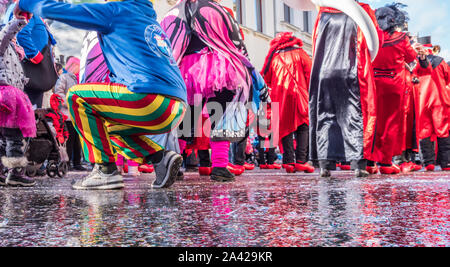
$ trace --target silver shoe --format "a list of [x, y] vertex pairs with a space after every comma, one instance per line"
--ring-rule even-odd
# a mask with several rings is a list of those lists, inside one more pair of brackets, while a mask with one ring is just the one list
[[358, 178], [365, 178], [370, 176], [369, 172], [365, 171], [367, 170], [358, 169], [356, 170], [355, 171], [355, 177]]
[[124, 188], [124, 184], [123, 177], [117, 170], [111, 174], [105, 174], [101, 172], [98, 165], [97, 164], [89, 175], [82, 179], [75, 182], [72, 186], [73, 189], [78, 190], [111, 190], [120, 189]]
[[154, 165], [155, 170], [156, 178], [152, 185], [153, 188], [168, 188], [176, 181], [180, 167], [181, 167], [183, 159], [182, 156], [172, 151], [166, 151], [164, 156], [160, 163]]

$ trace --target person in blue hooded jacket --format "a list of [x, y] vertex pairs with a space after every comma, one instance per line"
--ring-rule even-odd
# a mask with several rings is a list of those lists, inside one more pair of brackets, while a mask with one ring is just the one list
[[91, 174], [73, 184], [73, 189], [119, 189], [124, 187], [123, 178], [117, 170], [115, 163], [118, 153], [129, 159], [142, 164], [151, 162], [155, 165], [156, 178], [152, 187], [161, 188], [172, 186], [182, 162], [182, 157], [175, 152], [165, 151], [163, 146], [145, 136], [166, 133], [177, 127], [185, 114], [186, 88], [176, 62], [173, 57], [170, 43], [167, 36], [156, 20], [156, 14], [152, 3], [147, 0], [129, 0], [109, 2], [103, 4], [95, 3], [73, 4], [57, 2], [52, 0], [20, 0], [14, 12], [17, 17], [23, 16], [23, 12], [28, 12], [40, 17], [62, 22], [74, 27], [98, 33], [101, 48], [110, 72], [111, 83], [82, 84], [72, 87], [69, 91], [67, 100], [72, 121], [83, 142], [83, 152], [90, 162], [95, 163], [95, 167]]

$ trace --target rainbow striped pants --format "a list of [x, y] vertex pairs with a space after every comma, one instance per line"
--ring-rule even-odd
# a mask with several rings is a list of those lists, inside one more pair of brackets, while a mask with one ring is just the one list
[[162, 145], [151, 140], [145, 135], [155, 135], [169, 132], [180, 124], [183, 118], [185, 110], [185, 105], [182, 101], [161, 95], [132, 93], [126, 86], [118, 84], [79, 84], [70, 89], [67, 98], [71, 118], [75, 128], [80, 135], [84, 156], [92, 163], [108, 163], [116, 161], [118, 153], [128, 159], [141, 163], [146, 163], [146, 158], [163, 149]]

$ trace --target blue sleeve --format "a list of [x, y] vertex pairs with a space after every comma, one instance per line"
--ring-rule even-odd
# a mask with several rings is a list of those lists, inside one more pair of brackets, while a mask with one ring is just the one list
[[105, 34], [110, 32], [112, 27], [112, 21], [115, 16], [115, 9], [116, 5], [113, 3], [100, 4], [96, 3], [78, 4], [73, 4], [58, 2], [51, 0], [20, 0], [19, 5], [21, 10], [32, 13], [37, 16], [62, 22], [74, 27], [90, 31], [97, 31]]
[[39, 50], [35, 45], [33, 40], [32, 39], [32, 32], [35, 25], [35, 17], [33, 17], [29, 22], [17, 35], [17, 41], [19, 45], [23, 48], [26, 56], [26, 58], [30, 59], [35, 57], [36, 56], [37, 56], [40, 51]]
[[253, 85], [252, 83], [253, 95], [253, 101], [258, 109], [259, 109], [260, 103], [260, 90], [265, 86], [265, 82], [263, 78], [259, 72], [254, 69], [252, 72], [252, 77]]

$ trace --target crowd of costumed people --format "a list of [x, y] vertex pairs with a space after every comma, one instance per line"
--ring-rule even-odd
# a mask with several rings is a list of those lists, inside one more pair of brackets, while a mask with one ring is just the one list
[[[425, 39], [419, 39], [408, 32], [409, 16], [402, 3], [394, 3], [374, 10], [367, 4], [357, 1], [315, 1], [318, 14], [312, 38], [313, 44], [312, 58], [303, 48], [303, 41], [291, 32], [279, 32], [270, 43], [269, 51], [258, 51], [266, 55], [262, 69], [257, 69], [249, 58], [242, 31], [231, 10], [216, 0], [180, 0], [158, 23], [153, 1], [141, 0], [73, 4], [49, 0], [2, 1], [5, 6], [0, 38], [0, 141], [1, 165], [0, 186], [33, 186], [37, 183], [32, 177], [46, 174], [64, 176], [67, 171], [92, 171], [71, 185], [76, 190], [96, 189], [105, 190], [124, 188], [124, 175], [156, 173], [152, 188], [168, 188], [185, 177], [181, 167], [195, 166], [201, 176], [209, 176], [214, 182], [232, 182], [237, 177], [256, 168], [294, 173], [318, 173], [322, 178], [331, 177], [334, 170], [354, 171], [355, 178], [378, 174], [393, 175], [418, 171], [450, 171], [450, 67], [440, 55], [441, 47]], [[57, 64], [54, 55], [55, 46], [64, 44], [65, 40], [56, 40], [50, 31], [46, 20], [59, 22], [87, 31], [79, 58], [71, 56]], [[284, 1], [298, 8], [314, 7], [310, 1]]]

